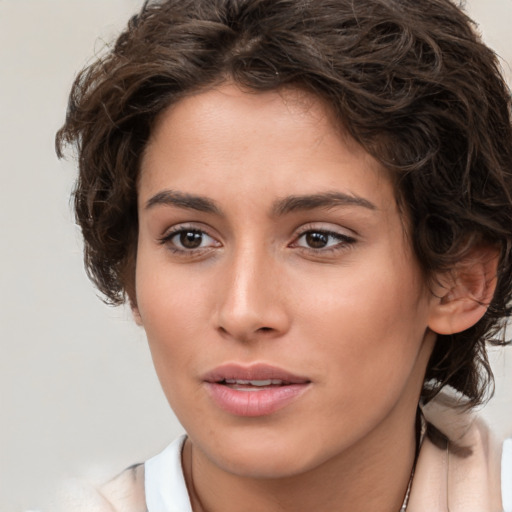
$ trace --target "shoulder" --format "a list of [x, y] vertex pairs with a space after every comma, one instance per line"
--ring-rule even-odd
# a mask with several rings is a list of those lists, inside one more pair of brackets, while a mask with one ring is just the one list
[[70, 480], [60, 493], [56, 504], [51, 508], [51, 512], [147, 512], [148, 508], [152, 510], [178, 510], [182, 512], [191, 512], [191, 509], [181, 463], [181, 452], [187, 436], [183, 435], [176, 439], [161, 452], [148, 460], [144, 463], [131, 466], [118, 475], [101, 486], [95, 486], [81, 480]]
[[114, 510], [119, 510], [125, 512], [146, 512], [146, 506], [144, 484], [144, 464], [137, 464], [125, 470], [119, 475], [101, 487], [101, 492], [110, 503], [114, 506]]
[[472, 412], [462, 409], [452, 397], [442, 394], [422, 409], [428, 425], [427, 433], [420, 450], [408, 510], [414, 512], [427, 510], [431, 512], [502, 512], [500, 483], [501, 479], [500, 472], [501, 447], [484, 421]]
[[147, 512], [144, 489], [144, 464], [138, 464], [128, 468], [120, 474], [103, 485], [98, 487], [84, 481], [74, 480], [67, 482], [59, 494], [56, 512]]

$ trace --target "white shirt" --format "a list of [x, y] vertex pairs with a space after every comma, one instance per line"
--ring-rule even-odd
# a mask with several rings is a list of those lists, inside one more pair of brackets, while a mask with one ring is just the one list
[[191, 506], [185, 481], [183, 471], [181, 460], [181, 452], [187, 435], [182, 435], [168, 446], [164, 451], [145, 462], [145, 484], [146, 504], [149, 512], [192, 512]]

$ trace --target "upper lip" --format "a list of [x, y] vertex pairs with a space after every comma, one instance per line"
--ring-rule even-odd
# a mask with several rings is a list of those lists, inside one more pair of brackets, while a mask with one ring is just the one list
[[286, 370], [272, 365], [261, 363], [246, 365], [232, 363], [219, 366], [208, 372], [203, 377], [203, 381], [211, 383], [218, 383], [227, 380], [244, 380], [248, 381], [257, 380], [279, 380], [291, 384], [306, 384], [311, 381], [306, 377], [294, 374]]

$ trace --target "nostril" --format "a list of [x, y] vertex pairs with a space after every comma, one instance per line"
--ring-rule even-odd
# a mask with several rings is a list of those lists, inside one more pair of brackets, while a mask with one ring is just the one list
[[273, 331], [273, 329], [269, 327], [262, 327], [258, 329], [257, 332], [269, 332]]

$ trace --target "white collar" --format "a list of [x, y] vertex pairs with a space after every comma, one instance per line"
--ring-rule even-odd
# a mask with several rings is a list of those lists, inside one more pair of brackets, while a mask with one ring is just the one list
[[181, 460], [181, 454], [184, 443], [186, 439], [186, 435], [182, 435], [173, 442], [162, 452], [145, 462], [145, 485], [146, 503], [148, 512], [192, 512], [189, 496], [183, 474], [183, 470]]

